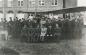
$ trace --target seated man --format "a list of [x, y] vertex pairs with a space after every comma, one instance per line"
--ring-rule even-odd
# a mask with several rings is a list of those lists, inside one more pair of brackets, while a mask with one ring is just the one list
[[48, 36], [53, 36], [53, 30], [52, 26], [48, 26], [47, 35]]
[[[54, 30], [54, 41], [55, 39], [57, 40], [62, 37], [60, 37], [61, 35], [61, 29], [58, 24], [56, 24], [56, 28], [54, 28], [53, 32]], [[57, 38], [58, 39], [56, 39], [56, 38]]]
[[47, 29], [47, 28], [43, 26], [42, 25], [41, 31], [40, 40], [43, 41], [44, 41], [45, 35], [46, 37]]

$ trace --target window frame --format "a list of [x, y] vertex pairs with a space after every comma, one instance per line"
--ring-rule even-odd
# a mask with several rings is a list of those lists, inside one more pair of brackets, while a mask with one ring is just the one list
[[[44, 0], [39, 0], [38, 5], [40, 6], [45, 6], [45, 2]], [[44, 5], [43, 5], [43, 4], [44, 4]]]
[[18, 6], [20, 7], [24, 6], [24, 0], [18, 0]]
[[[13, 0], [8, 0], [8, 5], [7, 6], [9, 7], [13, 7]], [[9, 5], [10, 3], [10, 6]]]
[[[58, 6], [58, 0], [52, 0], [52, 1], [51, 5], [54, 6]], [[57, 2], [56, 3], [56, 1], [57, 1]]]
[[21, 2], [19, 1], [18, 1], [18, 5], [19, 7]]
[[36, 1], [34, 0], [29, 0], [29, 5], [35, 5], [36, 3]]
[[0, 0], [1, 5], [0, 3], [1, 6], [0, 7], [3, 7], [4, 3], [3, 5], [3, 0]]
[[24, 4], [24, 1], [21, 1], [21, 6], [25, 5]]

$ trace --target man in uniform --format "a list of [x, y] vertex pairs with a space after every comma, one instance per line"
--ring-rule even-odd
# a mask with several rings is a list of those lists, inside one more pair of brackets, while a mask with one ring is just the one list
[[47, 32], [47, 28], [45, 26], [44, 28], [44, 24], [41, 28], [41, 31], [40, 40], [43, 41], [45, 40], [45, 37]]
[[28, 29], [27, 25], [24, 25], [23, 29], [22, 27], [21, 38], [21, 42], [28, 42], [29, 40], [28, 33]]
[[13, 30], [14, 32], [13, 28], [14, 30], [13, 24], [14, 26], [14, 23], [11, 17], [10, 16], [10, 21], [8, 23], [8, 31], [10, 35], [13, 35]]

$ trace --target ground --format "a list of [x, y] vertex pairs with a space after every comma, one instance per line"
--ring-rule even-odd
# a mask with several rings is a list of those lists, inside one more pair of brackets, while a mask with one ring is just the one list
[[[14, 49], [20, 53], [22, 55], [29, 55], [27, 54], [34, 55], [76, 55], [77, 54], [78, 55], [79, 52], [77, 51], [78, 49], [76, 51], [75, 47], [74, 49], [71, 41], [70, 44], [71, 42], [70, 47], [68, 41], [66, 42], [65, 40], [59, 43], [31, 43], [27, 44], [25, 43], [21, 44], [23, 43], [13, 42], [14, 43], [11, 42], [7, 43], [6, 47], [8, 47], [12, 49]], [[9, 44], [9, 45], [8, 46], [8, 44]]]
[[11, 40], [7, 41], [1, 41], [0, 44], [1, 44], [0, 47], [3, 47], [15, 50], [17, 52], [21, 54], [19, 55], [86, 55], [86, 29], [85, 27], [82, 31], [82, 35], [83, 34], [81, 39], [77, 39], [67, 40], [61, 40], [60, 42], [54, 43], [24, 43], [16, 41]]

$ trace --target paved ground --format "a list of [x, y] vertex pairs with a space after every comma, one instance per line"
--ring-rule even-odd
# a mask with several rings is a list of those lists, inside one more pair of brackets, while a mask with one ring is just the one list
[[[11, 47], [9, 48], [14, 49], [21, 53], [21, 55], [29, 55], [27, 54], [34, 55], [75, 55], [79, 53], [80, 52], [76, 52], [75, 48], [72, 47], [74, 46], [70, 47], [66, 41], [62, 41], [62, 43], [37, 43], [39, 44], [35, 43], [32, 44], [28, 43], [30, 44], [26, 44], [22, 43], [24, 44], [20, 43], [12, 43], [10, 42], [8, 46], [8, 44], [5, 46]], [[72, 44], [71, 43], [71, 45], [72, 45]]]
[[80, 53], [79, 49], [80, 51], [80, 40], [63, 40], [57, 43], [22, 43], [18, 42], [14, 41], [16, 42], [12, 41], [10, 42], [9, 40], [6, 44], [5, 42], [5, 46], [11, 49], [13, 49], [20, 53], [22, 55], [79, 55]]
[[60, 42], [56, 43], [22, 43], [15, 41], [10, 41], [2, 42], [4, 41], [0, 42], [0, 46], [3, 46], [4, 44], [4, 47], [9, 48], [15, 50], [15, 51], [20, 53], [20, 55], [86, 55], [86, 28], [84, 28], [83, 31], [83, 35], [81, 39], [69, 40], [61, 40]]
[[81, 52], [80, 55], [86, 55], [86, 28], [84, 28], [83, 31], [83, 35], [81, 41], [80, 39], [81, 47], [80, 45], [81, 50], [80, 48]]

